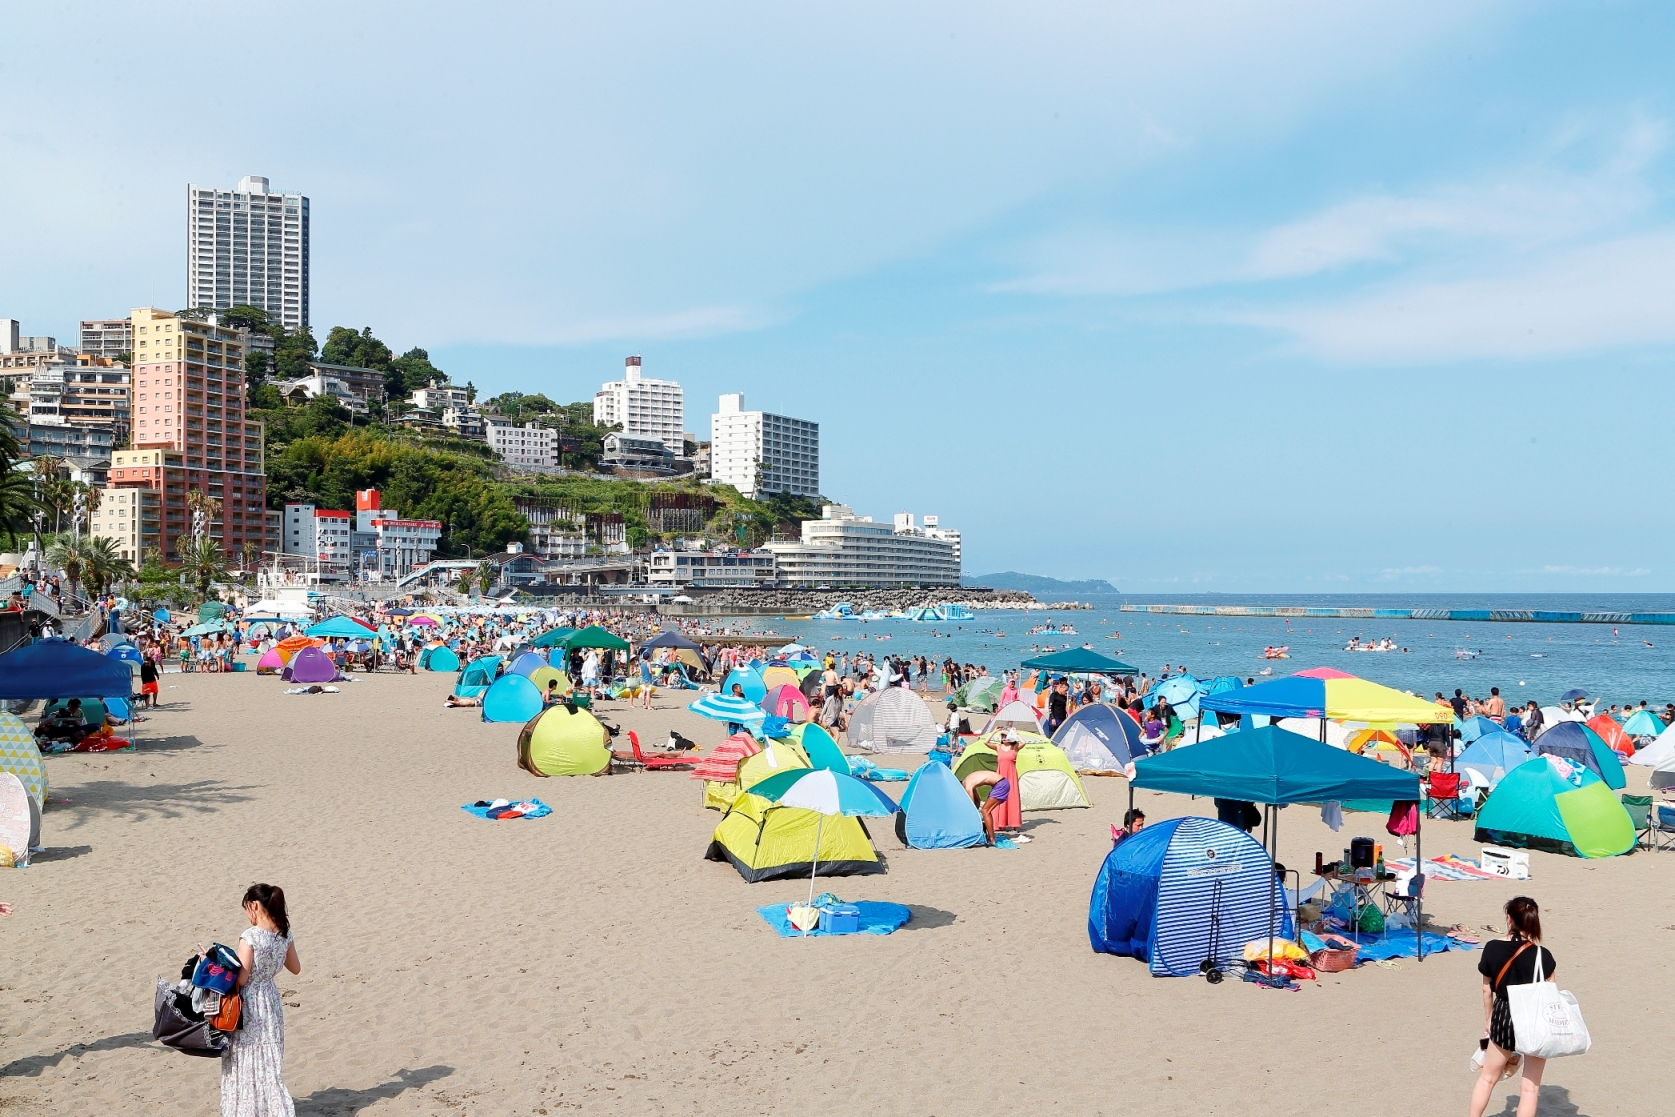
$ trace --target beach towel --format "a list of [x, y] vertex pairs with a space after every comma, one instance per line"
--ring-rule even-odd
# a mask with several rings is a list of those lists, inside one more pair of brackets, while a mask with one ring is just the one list
[[537, 799], [514, 801], [502, 799], [491, 801], [479, 801], [475, 803], [463, 805], [461, 809], [477, 817], [489, 820], [514, 820], [520, 818], [542, 818], [552, 813], [551, 808]]
[[911, 777], [905, 770], [879, 767], [866, 758], [858, 756], [849, 756], [848, 760], [852, 775], [858, 778], [878, 782], [893, 782], [906, 781]]
[[[884, 902], [857, 901], [850, 905], [859, 910], [859, 934], [887, 935], [909, 922], [912, 913], [906, 906]], [[816, 937], [830, 935], [828, 931], [818, 928], [805, 934], [791, 927], [786, 905], [782, 903], [757, 908], [760, 916], [784, 938]]]
[[[1429, 879], [1456, 881], [1483, 880], [1505, 880], [1502, 876], [1482, 870], [1476, 862], [1450, 854], [1428, 860], [1425, 864], [1425, 876]], [[1388, 861], [1386, 866], [1400, 875], [1411, 874], [1414, 870], [1414, 858], [1405, 858]]]

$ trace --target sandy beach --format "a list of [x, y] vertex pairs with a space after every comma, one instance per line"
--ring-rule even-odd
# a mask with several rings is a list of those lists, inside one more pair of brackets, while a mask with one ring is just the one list
[[[1086, 935], [1087, 894], [1128, 796], [1123, 780], [1087, 779], [1094, 809], [1025, 815], [1032, 843], [1015, 850], [904, 850], [887, 823], [870, 827], [888, 874], [822, 881], [842, 897], [910, 904], [913, 922], [892, 936], [782, 941], [754, 908], [804, 895], [806, 883], [745, 884], [730, 866], [701, 860], [718, 815], [700, 808], [700, 785], [681, 772], [538, 780], [515, 767], [516, 728], [442, 706], [452, 675], [360, 677], [336, 695], [284, 696], [280, 681], [251, 674], [169, 676], [136, 752], [52, 757], [43, 853], [29, 869], [0, 873], [0, 895], [17, 913], [0, 921], [0, 1110], [21, 1115], [108, 1112], [216, 1114], [219, 1064], [165, 1050], [150, 1040], [153, 986], [201, 942], [233, 942], [245, 925], [238, 897], [256, 879], [286, 888], [304, 972], [280, 979], [286, 1005], [286, 1081], [301, 1114], [872, 1113], [917, 1115], [1342, 1112], [1419, 1115], [1463, 1111], [1473, 1079], [1466, 1066], [1482, 1024], [1476, 953], [1463, 952], [1329, 976], [1294, 993], [1149, 976], [1142, 962], [1092, 953]], [[1578, 995], [1595, 1039], [1591, 1054], [1551, 1064], [1543, 1088], [1543, 1114], [1650, 1114], [1668, 1108], [1668, 1086], [1654, 1073], [1675, 991], [1673, 855], [1647, 853], [1597, 862], [1534, 853], [1531, 882], [1432, 883], [1427, 904], [1439, 924], [1499, 925], [1500, 904], [1521, 891], [1537, 897], [1563, 985]], [[1283, 812], [1281, 860], [1305, 868], [1358, 833], [1389, 840], [1380, 817], [1352, 814], [1340, 835], [1302, 806]], [[603, 716], [651, 740], [676, 727], [707, 747], [720, 733], [668, 695], [650, 712], [604, 703]], [[463, 802], [537, 795], [556, 809], [548, 819], [491, 824], [465, 814]], [[1469, 822], [1426, 822], [1425, 855], [1478, 853]], [[1151, 820], [1214, 809], [1181, 797], [1140, 794]], [[1502, 1086], [1488, 1112], [1510, 1112], [1516, 1086]], [[1629, 768], [1630, 791], [1645, 791], [1645, 769]], [[910, 770], [921, 756], [882, 759]]]

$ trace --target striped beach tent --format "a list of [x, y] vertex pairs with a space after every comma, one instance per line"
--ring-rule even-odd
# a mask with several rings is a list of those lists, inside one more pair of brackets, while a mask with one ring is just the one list
[[1242, 956], [1245, 944], [1266, 938], [1272, 910], [1275, 936], [1291, 937], [1291, 919], [1266, 849], [1243, 831], [1206, 817], [1190, 816], [1158, 822], [1121, 841], [1106, 857], [1091, 893], [1088, 926], [1090, 942], [1095, 951], [1144, 959], [1155, 976], [1194, 976], [1207, 959], [1223, 964]]

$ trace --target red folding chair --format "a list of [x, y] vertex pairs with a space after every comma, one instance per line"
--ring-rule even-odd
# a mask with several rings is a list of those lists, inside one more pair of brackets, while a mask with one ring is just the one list
[[[692, 767], [692, 760], [687, 757], [648, 757], [642, 751], [636, 732], [629, 730], [629, 735], [632, 751], [633, 762], [642, 766], [647, 770], [689, 771]], [[627, 760], [628, 758], [618, 755], [618, 759]]]
[[1430, 773], [1427, 780], [1427, 794], [1429, 799], [1427, 813], [1429, 817], [1457, 819], [1464, 818], [1468, 812], [1462, 811], [1460, 804], [1460, 791], [1461, 777], [1460, 773], [1439, 773]]

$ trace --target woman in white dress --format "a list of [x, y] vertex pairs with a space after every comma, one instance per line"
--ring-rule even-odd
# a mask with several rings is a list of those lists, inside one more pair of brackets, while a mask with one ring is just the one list
[[281, 967], [293, 974], [300, 974], [300, 961], [291, 937], [283, 890], [276, 886], [254, 883], [243, 896], [243, 906], [251, 925], [240, 938], [238, 948], [243, 1027], [231, 1033], [231, 1046], [222, 1061], [221, 1109], [223, 1117], [294, 1117], [293, 1102], [282, 1081], [284, 1029], [281, 997], [274, 980]]

